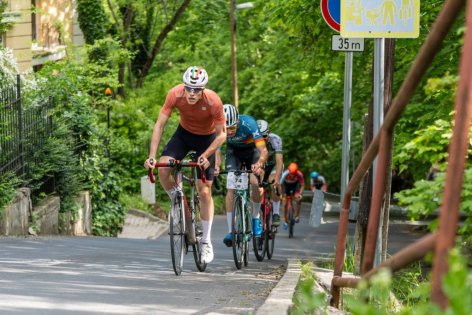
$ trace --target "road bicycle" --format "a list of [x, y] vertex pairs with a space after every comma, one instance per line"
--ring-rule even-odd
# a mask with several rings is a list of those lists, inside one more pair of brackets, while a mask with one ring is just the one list
[[[271, 190], [271, 184], [267, 181], [263, 181], [262, 184], [263, 192], [261, 204], [261, 207], [259, 211], [259, 217], [261, 218], [261, 222], [263, 233], [258, 237], [255, 236], [253, 239], [253, 248], [255, 256], [258, 261], [262, 261], [266, 254], [268, 259], [272, 259], [274, 248], [275, 242], [275, 238], [277, 231], [277, 227], [273, 223], [273, 206], [270, 198]], [[279, 194], [276, 188], [274, 187], [276, 193]]]
[[[175, 274], [180, 275], [182, 271], [184, 254], [187, 254], [190, 247], [192, 248], [194, 259], [198, 270], [202, 272], [206, 270], [206, 263], [202, 262], [201, 257], [201, 243], [202, 231], [200, 213], [200, 205], [198, 192], [196, 184], [197, 182], [197, 167], [199, 166], [196, 160], [196, 154], [192, 152], [188, 155], [191, 161], [185, 161], [171, 160], [167, 163], [155, 163], [150, 159], [150, 163], [154, 165], [154, 168], [165, 167], [172, 168], [174, 173], [174, 177], [177, 188], [172, 195], [171, 202], [171, 210], [169, 214], [169, 231], [172, 261]], [[149, 169], [149, 177], [151, 182], [155, 183], [153, 168]], [[191, 175], [187, 176], [182, 172], [185, 167], [191, 167]], [[189, 193], [190, 199], [187, 199], [183, 183], [186, 182]], [[202, 172], [203, 176], [202, 181], [205, 182], [204, 172]]]
[[292, 238], [293, 237], [293, 233], [295, 222], [295, 216], [294, 212], [295, 210], [293, 206], [293, 193], [286, 195], [287, 211], [287, 218], [288, 230], [288, 234], [289, 238]]
[[234, 171], [221, 171], [220, 174], [228, 174], [228, 180], [232, 181], [235, 190], [232, 205], [233, 203], [232, 224], [232, 244], [234, 261], [237, 269], [241, 269], [242, 265], [247, 266], [249, 253], [248, 244], [252, 237], [252, 229], [251, 203], [249, 198], [250, 194], [249, 175], [252, 171], [243, 166], [242, 170]]

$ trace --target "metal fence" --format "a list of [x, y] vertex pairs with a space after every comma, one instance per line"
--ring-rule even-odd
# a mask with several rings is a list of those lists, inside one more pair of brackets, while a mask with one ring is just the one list
[[[17, 76], [17, 84], [5, 85], [0, 85], [0, 175], [14, 174], [22, 180], [24, 185], [29, 185], [35, 177], [32, 173], [32, 165], [40, 165], [41, 161], [36, 160], [37, 152], [41, 151], [52, 132], [53, 125], [52, 114], [52, 98], [48, 98], [26, 108], [22, 107], [21, 86], [20, 76]], [[54, 191], [54, 176], [46, 176], [45, 178], [35, 179], [35, 189], [32, 195], [37, 195], [41, 193], [50, 193]]]

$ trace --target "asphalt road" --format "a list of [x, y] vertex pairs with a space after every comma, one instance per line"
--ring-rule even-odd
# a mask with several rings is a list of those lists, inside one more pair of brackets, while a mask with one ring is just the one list
[[[191, 253], [186, 254], [182, 276], [177, 277], [173, 272], [170, 259], [169, 242], [166, 234], [155, 240], [91, 237], [1, 237], [0, 258], [0, 314], [46, 314], [50, 315], [89, 314], [249, 314], [261, 306], [284, 272], [288, 258], [307, 260], [334, 254], [337, 226], [336, 218], [330, 218], [326, 223], [315, 229], [308, 225], [309, 205], [303, 207], [302, 222], [295, 227], [295, 238], [289, 239], [286, 231], [280, 230], [277, 237], [273, 259], [257, 262], [251, 251], [249, 265], [238, 271], [235, 267], [231, 250], [221, 242], [226, 232], [224, 216], [216, 216], [212, 235], [215, 258], [204, 273], [197, 272]], [[422, 235], [391, 226], [391, 253]]]

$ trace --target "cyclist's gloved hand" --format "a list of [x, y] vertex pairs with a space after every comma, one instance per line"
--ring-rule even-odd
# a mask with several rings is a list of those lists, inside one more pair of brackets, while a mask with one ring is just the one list
[[144, 162], [144, 166], [146, 169], [153, 168], [155, 163], [156, 162], [154, 158], [149, 158]]
[[298, 192], [294, 193], [294, 196], [297, 201], [300, 201], [302, 199], [302, 195]]
[[210, 166], [210, 163], [206, 157], [202, 156], [201, 155], [198, 159], [198, 162], [199, 166], [205, 170], [206, 169]]
[[257, 162], [253, 164], [252, 164], [251, 168], [252, 172], [256, 175], [260, 175], [261, 174], [263, 170], [262, 168], [262, 164]]
[[219, 166], [215, 166], [214, 171], [214, 176], [218, 176], [220, 171], [220, 167]]

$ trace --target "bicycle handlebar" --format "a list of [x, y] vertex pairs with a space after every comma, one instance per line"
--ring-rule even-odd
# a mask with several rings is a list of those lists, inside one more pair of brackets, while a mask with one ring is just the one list
[[[165, 167], [172, 168], [193, 167], [199, 167], [199, 163], [192, 161], [183, 161], [171, 159], [168, 163], [157, 163], [152, 159], [150, 159], [149, 162], [153, 167], [148, 169], [148, 176], [150, 180], [151, 183], [155, 183], [154, 170], [154, 168]], [[205, 183], [206, 182], [206, 178], [204, 170], [201, 167], [202, 178], [202, 182]]]

